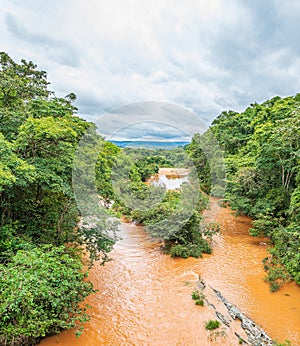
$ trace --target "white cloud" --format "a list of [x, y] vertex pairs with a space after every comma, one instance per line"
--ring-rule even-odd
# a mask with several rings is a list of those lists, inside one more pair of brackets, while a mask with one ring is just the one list
[[204, 119], [211, 119], [226, 109], [241, 110], [254, 101], [262, 101], [277, 94], [284, 96], [299, 92], [299, 66], [300, 44], [297, 36], [300, 28], [299, 2], [290, 0], [283, 3], [276, 0], [252, 1], [193, 0], [181, 1], [167, 0], [163, 1], [121, 0], [71, 0], [44, 2], [36, 0], [2, 0], [0, 13], [1, 47], [17, 60], [23, 58], [34, 61], [42, 69], [47, 71], [54, 90], [60, 95], [65, 95], [72, 91], [77, 94], [79, 113], [92, 120], [110, 109], [135, 102], [148, 101], [166, 101], [185, 107]]

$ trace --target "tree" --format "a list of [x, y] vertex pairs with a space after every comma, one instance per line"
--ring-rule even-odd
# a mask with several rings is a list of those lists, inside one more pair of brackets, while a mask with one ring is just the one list
[[34, 344], [40, 337], [73, 327], [78, 321], [86, 318], [82, 302], [86, 296], [93, 292], [91, 284], [85, 281], [86, 276], [83, 270], [83, 260], [80, 256], [82, 247], [89, 251], [91, 261], [100, 257], [105, 260], [114, 243], [114, 239], [108, 239], [103, 236], [105, 228], [115, 231], [115, 224], [109, 221], [110, 216], [106, 215], [105, 222], [99, 226], [80, 224], [81, 211], [76, 203], [72, 183], [72, 173], [75, 169], [74, 162], [81, 168], [86, 162], [81, 163], [75, 160], [76, 149], [84, 133], [95, 126], [74, 115], [76, 109], [72, 104], [76, 97], [72, 93], [63, 98], [58, 98], [47, 89], [46, 72], [38, 70], [33, 63], [22, 60], [19, 65], [4, 53], [0, 53], [0, 239], [0, 343], [13, 345]]
[[233, 209], [240, 213], [244, 213], [254, 218], [253, 226], [250, 230], [252, 235], [265, 235], [270, 237], [274, 244], [268, 262], [265, 266], [268, 270], [268, 279], [272, 284], [272, 289], [277, 288], [288, 278], [294, 278], [299, 284], [299, 228], [296, 226], [299, 220], [299, 157], [300, 119], [299, 110], [300, 94], [285, 98], [275, 97], [260, 104], [254, 103], [242, 113], [224, 112], [213, 122], [211, 129], [225, 150], [226, 160], [227, 182], [225, 199]]
[[65, 247], [55, 247], [48, 245], [40, 248], [33, 248], [17, 252], [8, 265], [0, 265], [0, 290], [1, 294], [0, 309], [0, 344], [5, 345], [24, 345], [33, 344], [42, 337], [59, 332], [63, 329], [72, 329], [78, 321], [85, 322], [88, 318], [86, 312], [87, 304], [78, 305], [89, 295], [94, 292], [91, 283], [83, 280], [86, 276], [80, 259], [71, 255]]
[[46, 79], [47, 76], [45, 71], [36, 70], [37, 66], [30, 61], [21, 60], [21, 64], [18, 64], [9, 57], [7, 53], [0, 52], [0, 105], [4, 108], [13, 108], [17, 106], [21, 106], [25, 102], [34, 98], [46, 98], [51, 94], [47, 89], [48, 83]]

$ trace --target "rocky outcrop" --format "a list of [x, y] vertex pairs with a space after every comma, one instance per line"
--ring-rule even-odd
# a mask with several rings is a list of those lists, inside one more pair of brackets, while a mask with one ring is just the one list
[[[197, 289], [206, 297], [205, 300], [207, 305], [214, 310], [216, 316], [223, 324], [229, 328], [234, 328], [234, 321], [238, 320], [242, 323], [240, 323], [241, 330], [235, 330], [235, 334], [241, 343], [242, 343], [254, 346], [272, 346], [276, 344], [265, 331], [260, 327], [251, 319], [244, 314], [234, 305], [229, 302], [221, 293], [221, 292], [211, 287], [206, 285], [203, 280], [200, 279], [197, 285]], [[226, 308], [224, 311], [224, 307]]]
[[243, 314], [236, 306], [232, 304], [217, 290], [213, 288], [213, 290], [221, 301], [223, 302], [227, 309], [229, 314], [233, 320], [239, 319], [241, 322], [241, 327], [244, 329], [248, 336], [248, 341], [250, 345], [259, 346], [273, 346], [273, 341], [262, 328], [261, 328], [251, 319]]

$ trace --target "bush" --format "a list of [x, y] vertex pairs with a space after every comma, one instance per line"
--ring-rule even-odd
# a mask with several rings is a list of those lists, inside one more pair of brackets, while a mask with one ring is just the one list
[[94, 292], [92, 284], [82, 280], [87, 276], [82, 270], [82, 263], [80, 259], [69, 255], [65, 247], [57, 247], [46, 245], [41, 248], [35, 248], [28, 250], [18, 251], [7, 266], [0, 265], [0, 283], [1, 291], [0, 314], [0, 345], [32, 345], [42, 337], [59, 332], [63, 329], [71, 329], [79, 322], [89, 320], [86, 311], [87, 306], [78, 306], [88, 295]]
[[195, 300], [195, 305], [202, 306], [204, 306], [204, 301], [205, 295], [201, 292], [200, 294], [198, 290], [196, 290], [192, 292], [192, 299]]
[[211, 254], [212, 250], [212, 249], [208, 241], [202, 238], [201, 238], [199, 242], [199, 248], [201, 249], [202, 253]]
[[279, 264], [278, 260], [274, 257], [270, 257], [272, 258], [265, 258], [264, 261], [264, 267], [266, 271], [267, 269], [267, 275], [265, 279], [265, 281], [269, 283], [271, 292], [274, 292], [280, 289], [284, 283], [289, 282], [291, 278], [284, 267]]
[[216, 185], [212, 187], [211, 191], [211, 195], [217, 197], [223, 197], [225, 193], [225, 191], [224, 187], [223, 187], [219, 185]]
[[193, 245], [189, 245], [188, 248], [189, 256], [192, 257], [197, 258], [202, 257], [202, 250], [200, 246], [195, 244], [191, 244]]
[[195, 305], [202, 306], [204, 306], [204, 301], [201, 299], [195, 301]]
[[171, 258], [172, 257], [176, 257], [187, 258], [189, 257], [189, 253], [188, 248], [182, 245], [178, 244], [178, 245], [173, 246], [170, 251]]
[[197, 300], [200, 299], [200, 295], [198, 291], [196, 290], [192, 292], [192, 298], [193, 300]]
[[205, 323], [205, 329], [209, 330], [213, 330], [219, 328], [221, 324], [219, 321], [215, 320], [211, 320]]
[[288, 340], [284, 341], [283, 343], [279, 343], [275, 342], [274, 346], [292, 346], [291, 342]]

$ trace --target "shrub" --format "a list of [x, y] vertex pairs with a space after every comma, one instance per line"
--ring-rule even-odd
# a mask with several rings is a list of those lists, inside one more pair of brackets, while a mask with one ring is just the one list
[[200, 245], [193, 244], [188, 246], [189, 256], [192, 257], [197, 258], [202, 257], [202, 249], [198, 246]]
[[211, 320], [205, 323], [205, 329], [209, 330], [213, 330], [219, 328], [221, 324], [219, 321], [215, 320]]
[[171, 258], [172, 257], [177, 257], [188, 258], [189, 256], [189, 252], [187, 248], [184, 246], [179, 244], [174, 246], [173, 246], [170, 251]]
[[211, 246], [210, 245], [207, 240], [206, 240], [202, 238], [201, 237], [199, 246], [202, 252], [207, 254], [211, 254], [212, 250]]
[[79, 322], [87, 321], [86, 305], [79, 307], [80, 303], [90, 294], [94, 292], [91, 283], [82, 280], [87, 276], [82, 270], [82, 262], [78, 257], [70, 256], [67, 252], [65, 246], [57, 247], [46, 245], [41, 248], [19, 251], [8, 265], [0, 265], [0, 283], [1, 291], [0, 314], [0, 345], [32, 345], [42, 337], [59, 332], [63, 329], [71, 329]]
[[225, 193], [225, 191], [224, 187], [223, 187], [219, 185], [216, 185], [212, 187], [211, 191], [211, 195], [214, 196], [219, 197], [223, 197]]
[[199, 292], [200, 291], [196, 290], [192, 292], [192, 299], [195, 300], [195, 305], [202, 306], [204, 306], [204, 301], [205, 295], [203, 293], [199, 293]]
[[279, 343], [275, 342], [274, 346], [292, 346], [291, 342], [288, 340], [284, 341], [283, 343]]
[[268, 272], [265, 281], [269, 283], [271, 292], [274, 292], [280, 289], [285, 282], [289, 282], [291, 278], [290, 277], [285, 268], [279, 264], [278, 260], [275, 259], [277, 258], [271, 257], [271, 259], [264, 259], [264, 267]]
[[204, 301], [201, 299], [195, 301], [195, 305], [202, 306], [204, 306]]
[[192, 292], [192, 298], [193, 300], [197, 300], [200, 299], [200, 295], [198, 291], [199, 290], [196, 290]]

